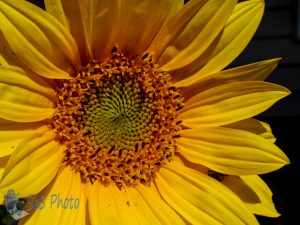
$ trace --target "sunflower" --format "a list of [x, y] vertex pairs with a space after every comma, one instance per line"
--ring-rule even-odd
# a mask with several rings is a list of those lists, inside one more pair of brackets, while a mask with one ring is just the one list
[[0, 156], [1, 174], [0, 191], [4, 196], [10, 188], [27, 200], [27, 208], [31, 214], [21, 220], [20, 224], [102, 224], [177, 224], [258, 224], [254, 214], [272, 217], [279, 216], [273, 204], [271, 191], [258, 175], [274, 171], [290, 162], [276, 144], [269, 125], [252, 117], [262, 112], [290, 93], [286, 88], [263, 81], [278, 64], [279, 59], [267, 60], [235, 68], [225, 69], [242, 51], [255, 33], [264, 11], [264, 0], [252, 0], [240, 2], [233, 0], [192, 0], [185, 4], [180, 0], [72, 0], [45, 0], [46, 11], [22, 0], [0, 0], [0, 89]]

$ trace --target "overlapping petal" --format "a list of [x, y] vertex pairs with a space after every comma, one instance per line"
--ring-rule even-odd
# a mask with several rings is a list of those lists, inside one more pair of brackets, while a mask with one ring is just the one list
[[[100, 46], [95, 46], [95, 50], [101, 49], [101, 53], [111, 51], [112, 46], [114, 45], [116, 33], [114, 31], [115, 25], [120, 19], [120, 0], [111, 0], [99, 1], [95, 0], [87, 1], [78, 1], [45, 0], [45, 4], [46, 10], [58, 19], [70, 32], [75, 39], [79, 48], [81, 60], [84, 64], [92, 58], [93, 52], [93, 40]], [[101, 30], [101, 37], [99, 34]]]
[[265, 183], [259, 176], [253, 175], [248, 176], [243, 176], [239, 177], [233, 176], [227, 176], [222, 182], [234, 192], [238, 196], [239, 196], [242, 201], [246, 203], [246, 205], [252, 213], [265, 216], [272, 217], [278, 217], [280, 214], [276, 210], [272, 200], [272, 192]]
[[289, 159], [287, 157], [277, 146], [263, 138], [255, 134], [245, 131], [222, 127], [210, 127], [212, 128], [198, 129], [190, 129], [182, 131], [182, 137], [177, 142], [180, 149], [179, 154], [183, 156], [188, 160], [195, 163], [201, 164], [207, 167], [224, 174], [241, 175], [245, 175], [260, 174], [270, 172], [276, 170], [289, 163]]
[[220, 224], [224, 225], [226, 224], [230, 225], [235, 224], [258, 224], [255, 218], [238, 197], [233, 194], [230, 190], [215, 180], [202, 173], [183, 166], [176, 162], [172, 162], [165, 168], [161, 168], [158, 176], [155, 182], [160, 193], [163, 199], [181, 215], [185, 219], [191, 224], [201, 224], [205, 225], [210, 224]]
[[46, 80], [34, 74], [24, 70], [19, 67], [11, 66], [1, 66], [0, 69], [0, 83], [9, 85], [13, 86], [17, 86], [28, 90], [37, 93], [46, 97], [54, 102], [56, 101], [56, 94], [52, 85], [52, 81]]
[[17, 147], [23, 139], [30, 135], [34, 133], [36, 129], [37, 129], [44, 124], [38, 123], [18, 123], [11, 121], [0, 119], [0, 128], [1, 126], [0, 135], [0, 157], [2, 157], [9, 156]]
[[136, 187], [137, 190], [145, 201], [151, 208], [153, 212], [157, 217], [162, 225], [166, 224], [167, 225], [178, 224], [178, 225], [182, 224], [186, 224], [184, 222], [179, 216], [166, 202], [162, 200], [156, 188], [153, 186], [148, 187], [143, 185], [140, 185]]
[[0, 88], [1, 92], [0, 99], [0, 118], [13, 121], [20, 122], [31, 122], [40, 121], [46, 119], [50, 117], [54, 114], [55, 110], [55, 93], [51, 86], [45, 81], [41, 79], [36, 76], [31, 76], [23, 70], [17, 67], [9, 66], [1, 66], [0, 69], [1, 76], [0, 77]]
[[183, 6], [183, 0], [149, 0], [145, 1], [135, 0], [130, 0], [123, 3], [121, 10], [121, 20], [119, 24], [120, 28], [118, 32], [121, 34], [117, 39], [117, 45], [119, 46], [121, 51], [130, 55], [134, 55], [142, 53], [144, 51], [154, 38], [166, 19], [170, 18], [179, 8]]
[[210, 1], [204, 0], [191, 0], [183, 8], [162, 27], [149, 49], [156, 52], [158, 58], [157, 62], [161, 67], [162, 70], [167, 71], [173, 70], [187, 65], [193, 61], [205, 51], [214, 40], [223, 28], [227, 20], [233, 11], [236, 1], [234, 0], [227, 0], [223, 1], [215, 0]]
[[[63, 225], [70, 225], [79, 224], [78, 222], [86, 221], [81, 219], [84, 218], [85, 220], [86, 196], [87, 189], [86, 185], [81, 182], [80, 175], [75, 173], [68, 167], [63, 167], [60, 171], [55, 178], [49, 185], [48, 187], [37, 195], [35, 197], [42, 198], [43, 202], [38, 206], [35, 207], [38, 209], [34, 210], [33, 203], [27, 205], [27, 211], [30, 211], [30, 216], [25, 217], [22, 219], [20, 224], [33, 225], [40, 224]], [[27, 203], [31, 201], [28, 199]]]
[[[12, 52], [7, 52], [7, 54], [12, 54], [22, 62], [22, 66], [30, 69], [39, 75], [50, 78], [69, 78], [71, 73], [75, 75], [80, 66], [79, 55], [75, 41], [65, 28], [55, 19], [41, 9], [25, 1], [9, 0], [0, 0], [0, 7], [1, 35], [3, 35]], [[6, 54], [5, 50], [1, 49], [0, 48], [1, 54]]]
[[[158, 195], [156, 189], [139, 185], [136, 190], [135, 187], [131, 187], [120, 189], [113, 185], [106, 187], [97, 181], [93, 185], [89, 194], [89, 199], [88, 201], [90, 218], [93, 225], [126, 224], [175, 224], [184, 224], [179, 216], [170, 208], [163, 201]], [[152, 195], [151, 204], [149, 201], [149, 196], [145, 196], [148, 192], [151, 197]]]
[[57, 140], [55, 140], [56, 134], [47, 127], [42, 127], [32, 135], [26, 138], [20, 143], [7, 162], [0, 184], [0, 189], [2, 193], [7, 193], [7, 189], [12, 189], [21, 194], [20, 197], [26, 197], [32, 194], [35, 194], [39, 192], [49, 184], [56, 174], [62, 162], [64, 155], [63, 148]]
[[190, 127], [195, 127], [220, 126], [228, 124], [252, 117], [264, 111], [274, 104], [278, 100], [286, 96], [290, 93], [288, 90], [281, 86], [265, 82], [257, 81], [247, 81], [243, 82], [235, 82], [221, 85], [201, 92], [187, 101], [184, 108], [178, 117], [183, 120], [183, 125]]
[[219, 71], [226, 67], [230, 63], [241, 53], [248, 44], [253, 36], [261, 20], [264, 10], [264, 0], [253, 0], [251, 1], [244, 1], [237, 4], [225, 27], [218, 43], [215, 47], [214, 51], [210, 54], [206, 56], [205, 63], [204, 65], [203, 60], [200, 56], [199, 60], [202, 62], [201, 63], [196, 61], [191, 65], [189, 65], [181, 71], [177, 71], [177, 74], [184, 73], [187, 78], [177, 82], [176, 85], [181, 86], [186, 86], [190, 85], [198, 79], [202, 77]]
[[121, 51], [133, 55], [141, 53], [150, 43], [166, 18], [175, 13], [183, 4], [182, 0], [145, 1], [131, 0], [125, 2], [118, 0], [110, 0], [102, 1], [96, 0], [86, 1], [76, 1], [46, 0], [45, 3], [47, 11], [54, 15], [69, 29], [76, 40], [80, 49], [82, 61], [88, 61], [91, 57], [96, 59], [108, 57], [113, 47], [118, 46]]
[[[240, 81], [238, 82], [247, 81], [264, 81], [271, 73], [275, 69], [278, 64], [280, 59], [276, 58], [274, 59], [266, 60], [246, 65], [225, 70], [212, 74], [205, 76], [195, 77], [195, 82], [188, 86], [182, 88], [181, 93], [184, 97], [186, 101], [200, 92], [220, 85]], [[176, 81], [172, 81], [173, 85], [177, 86]], [[172, 80], [176, 80], [176, 77]]]
[[276, 139], [273, 134], [271, 129], [270, 125], [266, 123], [253, 118], [249, 118], [241, 121], [236, 122], [231, 124], [225, 125], [225, 127], [242, 130], [247, 131], [260, 136], [264, 138], [272, 143], [275, 143]]
[[14, 52], [13, 51], [10, 47], [2, 33], [0, 31], [0, 66], [4, 66], [15, 65], [15, 66], [22, 65], [21, 61], [17, 59]]

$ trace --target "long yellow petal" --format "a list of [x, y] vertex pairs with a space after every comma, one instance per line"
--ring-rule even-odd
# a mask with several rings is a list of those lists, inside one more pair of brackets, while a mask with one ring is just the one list
[[261, 202], [258, 204], [251, 204], [251, 202], [246, 206], [254, 213], [260, 215], [271, 217], [276, 217], [280, 216], [275, 207], [272, 199], [272, 195], [273, 195], [271, 191], [265, 182], [258, 176], [253, 175], [255, 176], [241, 176], [241, 178], [244, 182], [247, 185], [253, 189], [258, 196]]
[[239, 196], [242, 201], [246, 203], [246, 205], [252, 213], [265, 216], [272, 217], [276, 217], [281, 216], [276, 210], [272, 200], [272, 192], [265, 183], [259, 176], [253, 175], [248, 176], [243, 176], [239, 177], [233, 176], [226, 176], [222, 183], [232, 190], [237, 196]]
[[179, 118], [183, 120], [183, 125], [190, 127], [219, 126], [224, 125], [249, 118], [258, 114], [264, 111], [270, 107], [276, 102], [290, 93], [288, 90], [281, 86], [261, 81], [247, 81], [243, 82], [237, 82], [221, 85], [204, 91], [196, 95], [187, 101], [179, 116]]
[[54, 87], [51, 86], [51, 83], [46, 81], [42, 78], [36, 75], [22, 69], [18, 67], [12, 66], [1, 66], [0, 69], [0, 83], [9, 85], [16, 86], [38, 93], [46, 97], [54, 102], [56, 101], [56, 94], [54, 90]]
[[62, 162], [64, 156], [63, 147], [55, 140], [56, 134], [47, 129], [49, 128], [43, 127], [34, 134], [26, 138], [16, 149], [11, 156], [5, 168], [0, 184], [0, 190], [2, 193], [6, 193], [8, 189], [13, 189], [18, 193], [19, 191], [21, 197], [28, 197], [29, 195], [38, 193], [49, 184], [56, 174]]
[[[166, 23], [166, 28], [161, 28], [168, 30], [169, 34], [165, 35], [168, 40], [172, 32], [174, 35], [162, 53], [158, 60], [158, 64], [161, 65], [161, 70], [168, 71], [180, 68], [189, 64], [201, 55], [210, 45], [221, 31], [232, 12], [236, 3], [236, 0], [228, 0], [222, 1], [216, 0], [208, 1], [204, 0], [200, 1], [195, 1], [191, 0], [169, 23]], [[197, 12], [193, 14], [195, 6], [201, 4]], [[159, 35], [156, 39], [160, 39]]]
[[[126, 203], [128, 201], [124, 199], [127, 198], [120, 191], [116, 186], [112, 185], [106, 187], [97, 181], [93, 185], [89, 193], [88, 204], [90, 219], [93, 225], [124, 224], [138, 224], [131, 209], [129, 205], [127, 205], [127, 212], [126, 209]], [[130, 219], [131, 216], [134, 219]]]
[[0, 66], [0, 88], [1, 92], [0, 99], [0, 118], [1, 118], [18, 122], [31, 122], [40, 121], [48, 118], [52, 116], [55, 112], [55, 103], [56, 99], [54, 90], [42, 79], [36, 76], [31, 75], [27, 73], [21, 69], [17, 67], [7, 66]]
[[[34, 198], [27, 199], [26, 206], [26, 210], [31, 214], [28, 216], [23, 218], [20, 222], [20, 224], [32, 225], [41, 224], [62, 225], [66, 225], [75, 224], [81, 215], [81, 214], [85, 212], [86, 204], [86, 184], [81, 183], [80, 174], [73, 171], [68, 167], [63, 167], [53, 181], [43, 191], [35, 196], [38, 197], [41, 202], [41, 204], [34, 209]], [[83, 217], [87, 217], [84, 214]]]
[[275, 145], [259, 136], [246, 131], [239, 130], [222, 127], [215, 127], [217, 128], [197, 129], [190, 129], [182, 131], [182, 136], [177, 141], [177, 143], [180, 148], [179, 154], [183, 156], [188, 160], [195, 163], [203, 165], [216, 171], [224, 174], [241, 175], [247, 175], [267, 173], [276, 170], [289, 163], [289, 160], [285, 154]]
[[185, 219], [191, 224], [201, 224], [205, 225], [210, 224], [220, 224], [224, 225], [226, 224], [230, 225], [235, 224], [258, 224], [255, 218], [246, 207], [241, 200], [228, 189], [220, 183], [208, 176], [200, 172], [193, 170], [174, 162], [167, 164], [167, 168], [161, 168], [155, 181], [160, 193], [166, 202], [172, 207]]
[[92, 58], [97, 59], [102, 58], [106, 58], [116, 44], [118, 25], [120, 21], [121, 0], [106, 0], [102, 1], [98, 0], [83, 1], [79, 0], [72, 1], [52, 0], [45, 0], [45, 6], [47, 11], [60, 20], [69, 30], [72, 35], [75, 39], [79, 48], [82, 63], [85, 64]]
[[[239, 81], [263, 81], [275, 69], [278, 64], [280, 59], [276, 58], [274, 59], [266, 60], [246, 65], [230, 69], [225, 70], [212, 74], [205, 76], [197, 77], [193, 77], [195, 78], [194, 83], [188, 86], [182, 88], [181, 93], [185, 99], [189, 99], [199, 92], [199, 90], [204, 90], [224, 84]], [[174, 86], [179, 86], [177, 85], [181, 83], [172, 82]]]
[[[143, 199], [141, 195], [136, 189], [137, 188], [130, 188], [130, 187], [126, 189], [126, 196], [128, 200], [126, 203], [128, 208], [128, 206], [133, 208], [133, 211], [135, 216], [138, 223], [147, 225], [147, 224], [151, 225], [152, 224], [159, 224], [163, 225], [162, 221], [159, 220], [159, 219], [154, 212], [153, 214], [153, 208], [149, 206], [149, 204]], [[161, 199], [158, 203], [162, 202], [162, 200]]]
[[97, 0], [85, 1], [75, 1], [71, 2], [58, 0], [45, 0], [46, 10], [59, 19], [71, 32], [75, 38], [83, 55], [82, 60], [86, 60], [92, 57], [98, 59], [107, 57], [110, 53], [113, 47], [118, 46], [121, 51], [134, 55], [142, 52], [149, 44], [166, 18], [173, 14], [183, 4], [183, 0], [143, 1], [131, 0], [124, 2], [117, 0], [109, 0], [101, 1]]
[[[153, 188], [149, 189], [140, 185], [138, 190], [134, 187], [128, 187], [120, 190], [114, 185], [105, 186], [97, 181], [97, 182], [92, 185], [89, 195], [88, 203], [90, 219], [92, 224], [97, 225], [123, 224], [125, 225], [130, 224], [134, 225], [143, 224], [173, 224], [172, 221], [178, 222], [175, 224], [183, 224], [182, 220], [177, 216], [175, 212], [164, 203], [159, 197]], [[141, 194], [142, 189], [154, 197], [152, 201], [156, 200], [156, 202], [148, 203], [149, 199], [144, 197], [145, 193]], [[175, 216], [172, 218], [166, 218], [166, 216]], [[161, 215], [162, 212], [167, 213], [167, 215]], [[164, 211], [158, 212], [159, 208]]]
[[[84, 64], [92, 58], [92, 48], [91, 46], [93, 31], [92, 29], [94, 25], [94, 16], [97, 15], [97, 6], [98, 1], [94, 0], [86, 1], [72, 1], [50, 0], [44, 0], [45, 4], [46, 10], [61, 22], [69, 31], [75, 39], [79, 49], [82, 63]], [[103, 14], [108, 15], [105, 13], [111, 14], [112, 18], [116, 16], [117, 14], [109, 8], [104, 7]], [[119, 0], [112, 0], [110, 5], [114, 5]], [[102, 23], [98, 23], [98, 29], [102, 29], [103, 25]], [[98, 22], [100, 22], [100, 18], [104, 16], [100, 12], [98, 15], [100, 17]], [[106, 5], [108, 1], [103, 1], [102, 5]], [[117, 10], [117, 7], [113, 9]]]
[[155, 214], [159, 220], [162, 225], [174, 225], [172, 224], [180, 225], [184, 225], [185, 223], [184, 222], [174, 210], [163, 200], [159, 194], [157, 189], [152, 185], [149, 187], [142, 185], [138, 185], [136, 188], [137, 190], [143, 198], [151, 208], [151, 209]]
[[[237, 57], [244, 49], [246, 47], [253, 36], [261, 20], [264, 10], [264, 0], [253, 0], [251, 1], [245, 1], [237, 4], [235, 9], [224, 28], [223, 34], [215, 48], [212, 54], [211, 53], [207, 59], [206, 58], [207, 62], [203, 67], [200, 63], [201, 68], [196, 68], [197, 72], [193, 75], [177, 83], [178, 86], [187, 86], [192, 84], [196, 80], [200, 77], [215, 73], [223, 69]], [[184, 72], [189, 73], [189, 67]], [[190, 68], [194, 72], [195, 68]], [[196, 67], [199, 64], [195, 64]]]
[[18, 61], [17, 57], [15, 57], [14, 53], [5, 39], [5, 38], [1, 32], [0, 33], [0, 66], [18, 65], [21, 65], [20, 61]]
[[184, 2], [181, 0], [147, 0], [143, 1], [137, 0], [130, 0], [122, 3], [120, 27], [119, 34], [120, 34], [117, 40], [118, 45], [122, 51], [128, 54], [133, 55], [139, 54], [143, 52], [153, 39], [165, 21], [167, 19], [177, 12], [180, 7], [182, 7]]
[[7, 0], [0, 0], [0, 10], [1, 32], [12, 50], [14, 55], [23, 63], [23, 65], [42, 76], [50, 78], [66, 78], [70, 77], [70, 74], [76, 74], [80, 65], [78, 49], [74, 40], [65, 28], [56, 20], [41, 9], [25, 1]]
[[17, 147], [22, 140], [28, 136], [34, 133], [36, 129], [43, 125], [40, 123], [17, 123], [10, 121], [0, 119], [0, 157], [2, 157], [10, 155]]
[[271, 129], [270, 125], [266, 123], [253, 118], [251, 118], [240, 121], [230, 124], [224, 126], [226, 127], [236, 129], [243, 130], [256, 134], [264, 138], [272, 143], [275, 143], [276, 139], [273, 134]]

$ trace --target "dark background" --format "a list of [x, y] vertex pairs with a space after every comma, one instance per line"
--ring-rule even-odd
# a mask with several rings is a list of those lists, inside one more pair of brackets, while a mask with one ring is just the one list
[[[231, 66], [237, 66], [271, 58], [279, 57], [283, 58], [279, 66], [267, 80], [271, 82], [283, 85], [291, 90], [292, 94], [275, 105], [270, 109], [259, 116], [257, 118], [270, 124], [277, 139], [276, 143], [290, 158], [291, 164], [275, 172], [268, 174], [262, 176], [271, 189], [274, 195], [273, 199], [277, 209], [283, 216], [276, 218], [257, 217], [262, 225], [300, 225], [300, 197], [299, 199], [300, 186], [298, 183], [300, 179], [300, 150], [298, 142], [300, 139], [299, 131], [300, 127], [300, 0], [266, 0], [266, 10], [261, 24], [254, 38], [242, 54], [233, 62]], [[9, 217], [4, 216], [5, 211], [0, 211], [0, 225], [7, 221], [5, 224], [10, 224], [14, 221]], [[43, 1], [39, 0], [31, 0], [31, 1], [43, 8]]]

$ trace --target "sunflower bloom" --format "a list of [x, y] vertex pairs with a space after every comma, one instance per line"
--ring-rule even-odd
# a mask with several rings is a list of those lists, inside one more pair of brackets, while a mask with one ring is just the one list
[[[276, 145], [269, 125], [252, 117], [264, 111], [290, 93], [286, 88], [263, 81], [277, 66], [279, 59], [267, 60], [235, 68], [225, 69], [242, 51], [255, 33], [264, 11], [264, 0], [251, 0], [238, 3], [234, 0], [192, 0], [184, 5], [182, 0], [72, 0], [45, 0], [46, 11], [22, 0], [0, 0], [0, 154], [1, 196], [11, 189], [26, 199], [30, 215], [21, 220], [20, 224], [90, 224], [95, 225], [126, 224], [228, 224], [258, 224], [254, 214], [272, 217], [279, 216], [272, 202], [272, 193], [258, 175], [276, 170], [289, 163], [288, 158]], [[34, 205], [32, 195], [39, 203]]]

